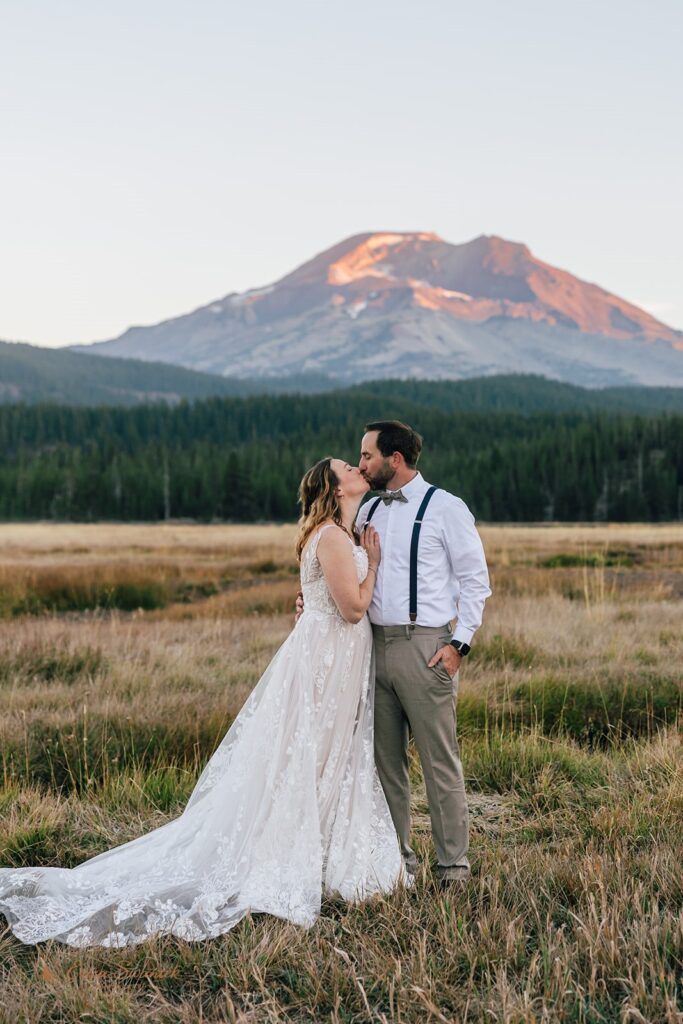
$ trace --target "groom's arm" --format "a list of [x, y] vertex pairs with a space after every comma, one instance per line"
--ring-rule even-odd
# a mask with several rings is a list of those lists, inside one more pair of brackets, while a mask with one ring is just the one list
[[469, 644], [481, 624], [486, 600], [491, 594], [489, 576], [482, 542], [475, 525], [474, 517], [467, 506], [461, 499], [449, 494], [447, 507], [444, 512], [444, 541], [452, 570], [460, 586], [457, 613], [457, 625], [452, 639]]

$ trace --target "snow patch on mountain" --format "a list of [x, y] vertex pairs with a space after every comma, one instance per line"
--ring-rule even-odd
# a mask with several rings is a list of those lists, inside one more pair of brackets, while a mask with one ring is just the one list
[[498, 373], [534, 373], [587, 386], [616, 384], [683, 385], [683, 332], [675, 331], [635, 305], [537, 259], [524, 244], [484, 235], [455, 246], [430, 233], [379, 232], [354, 236], [317, 255], [276, 283], [223, 298], [184, 316], [147, 327], [131, 328], [115, 340], [78, 348], [87, 352], [160, 361], [235, 377], [298, 375], [303, 372], [323, 372], [346, 383], [388, 376], [455, 379]]

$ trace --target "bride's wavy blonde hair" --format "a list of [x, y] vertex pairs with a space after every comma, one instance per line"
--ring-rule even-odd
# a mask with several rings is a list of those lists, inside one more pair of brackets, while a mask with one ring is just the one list
[[324, 521], [331, 519], [342, 527], [342, 514], [335, 491], [339, 484], [339, 480], [331, 466], [332, 456], [326, 456], [308, 470], [302, 479], [299, 488], [299, 503], [301, 507], [296, 544], [296, 557], [300, 560], [303, 549], [312, 532]]

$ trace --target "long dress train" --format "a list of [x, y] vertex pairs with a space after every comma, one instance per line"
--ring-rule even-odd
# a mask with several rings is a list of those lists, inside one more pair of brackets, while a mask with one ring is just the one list
[[[72, 869], [38, 868], [0, 869], [0, 907], [17, 938], [28, 944], [54, 938], [73, 946], [125, 946], [168, 932], [191, 941], [216, 936], [235, 926], [249, 912], [266, 912], [307, 927], [319, 917], [322, 894], [338, 894], [351, 901], [394, 889], [403, 872], [398, 841], [375, 769], [373, 750], [372, 632], [367, 617], [355, 625], [343, 620], [329, 592], [315, 552], [324, 527], [311, 539], [300, 566], [306, 610], [281, 646], [203, 772], [181, 816], [146, 835], [93, 858]], [[359, 582], [368, 574], [367, 554], [352, 544]]]

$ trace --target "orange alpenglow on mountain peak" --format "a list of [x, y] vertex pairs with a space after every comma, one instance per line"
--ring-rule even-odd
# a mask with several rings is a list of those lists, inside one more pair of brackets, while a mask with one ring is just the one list
[[347, 383], [382, 378], [458, 379], [500, 373], [532, 373], [593, 387], [621, 384], [683, 385], [683, 335], [631, 303], [538, 259], [526, 245], [493, 235], [482, 235], [462, 244], [450, 244], [435, 233], [386, 231], [355, 234], [322, 252], [273, 283], [241, 293], [232, 292], [185, 315], [147, 327], [137, 327], [89, 349], [100, 354], [156, 360], [234, 377], [321, 375]]
[[[577, 329], [584, 332], [625, 339], [636, 336], [651, 341], [658, 339], [669, 341], [675, 348], [683, 349], [680, 333], [669, 328], [641, 309], [593, 284], [581, 281], [569, 273], [538, 260], [526, 245], [508, 241], [497, 236], [481, 236], [461, 245], [450, 245], [433, 233], [378, 232], [350, 239], [308, 264], [312, 266], [325, 256], [346, 248], [344, 252], [326, 265], [326, 283], [336, 289], [335, 304], [340, 305], [339, 287], [351, 286], [354, 291], [347, 301], [357, 304], [363, 289], [373, 292], [379, 288], [385, 301], [389, 301], [389, 292], [398, 289], [411, 289], [415, 306], [442, 311], [464, 321], [483, 322], [495, 317], [522, 319]], [[383, 303], [373, 295], [375, 306]]]
[[366, 237], [364, 241], [329, 266], [327, 280], [331, 285], [346, 284], [364, 277], [382, 277], [392, 280], [392, 276], [383, 266], [383, 262], [391, 252], [399, 251], [401, 247], [425, 240], [442, 242], [438, 235], [430, 233], [378, 233]]

